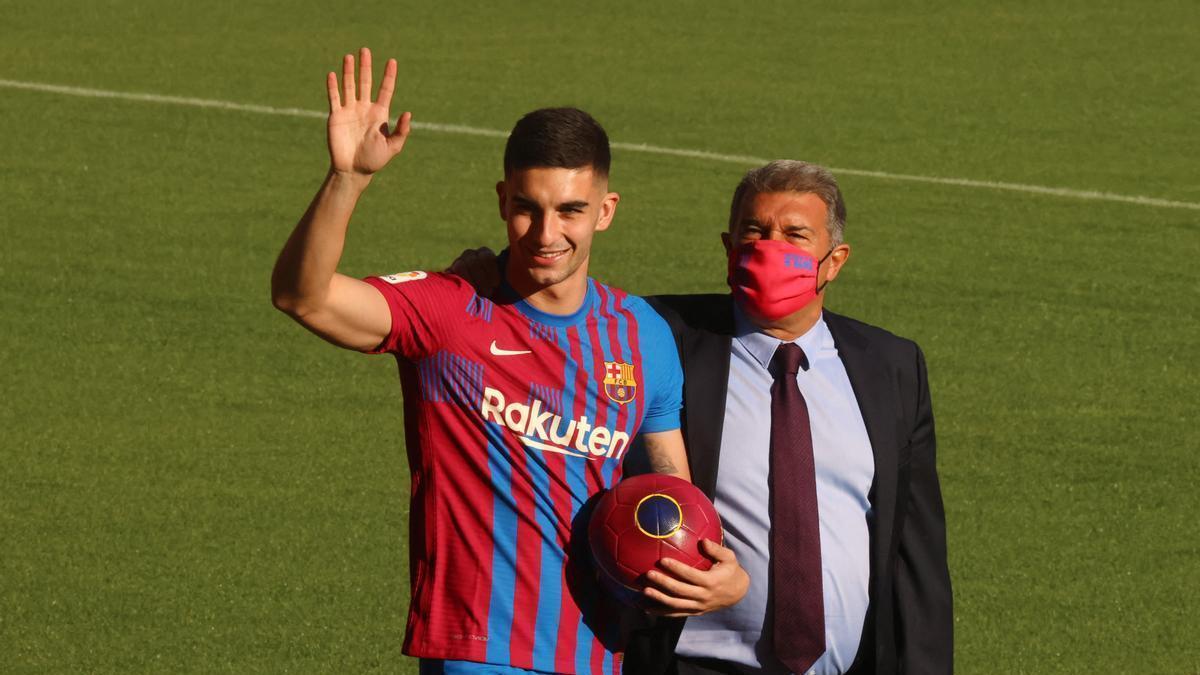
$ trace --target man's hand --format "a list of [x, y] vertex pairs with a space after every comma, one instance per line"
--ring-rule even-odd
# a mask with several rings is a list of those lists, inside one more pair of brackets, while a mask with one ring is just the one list
[[502, 279], [496, 253], [486, 246], [475, 249], [466, 249], [460, 255], [445, 271], [460, 277], [471, 285], [480, 296], [491, 298], [500, 285]]
[[659, 561], [659, 566], [665, 571], [653, 570], [647, 573], [647, 585], [642, 594], [651, 601], [648, 612], [669, 617], [685, 617], [703, 614], [736, 604], [747, 593], [749, 586], [749, 577], [739, 564], [733, 551], [705, 538], [700, 544], [701, 552], [713, 560], [714, 564], [709, 570], [701, 571], [674, 559], [664, 558]]
[[341, 89], [339, 93], [338, 79], [334, 71], [327, 74], [327, 83], [330, 111], [328, 122], [328, 140], [332, 172], [368, 177], [385, 166], [402, 149], [410, 130], [411, 112], [401, 114], [394, 131], [389, 131], [388, 123], [398, 64], [394, 58], [387, 61], [377, 101], [371, 102], [372, 77], [371, 52], [365, 47], [360, 50], [357, 91], [354, 76], [354, 57], [350, 54], [344, 55]]

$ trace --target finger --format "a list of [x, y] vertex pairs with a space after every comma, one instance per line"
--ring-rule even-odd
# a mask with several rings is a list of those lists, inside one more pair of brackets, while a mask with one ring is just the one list
[[398, 67], [395, 59], [389, 59], [386, 63], [384, 73], [377, 100], [377, 104], [383, 106], [385, 110], [390, 110]]
[[675, 597], [692, 600], [700, 600], [708, 595], [707, 588], [680, 580], [669, 575], [656, 571], [649, 571], [646, 577], [649, 586]]
[[330, 71], [327, 75], [327, 89], [331, 113], [341, 107], [341, 102], [338, 87], [337, 74]]
[[659, 565], [669, 573], [674, 578], [687, 584], [704, 588], [709, 586], [711, 579], [711, 573], [697, 569], [687, 564], [671, 558], [664, 558], [659, 561]]
[[369, 103], [372, 89], [372, 70], [371, 53], [369, 48], [364, 47], [360, 49], [359, 58], [359, 75], [358, 94], [359, 100], [367, 100]]
[[466, 272], [470, 270], [470, 266], [467, 262], [472, 259], [476, 253], [473, 249], [464, 249], [460, 254], [450, 265], [445, 271], [465, 278]]
[[732, 550], [710, 539], [702, 539], [700, 543], [701, 550], [704, 554], [718, 562], [726, 562], [731, 563], [736, 562], [736, 556]]
[[673, 597], [663, 593], [656, 589], [651, 587], [646, 587], [643, 591], [643, 595], [657, 603], [664, 608], [668, 608], [677, 612], [697, 612], [702, 609], [700, 605], [693, 600]]
[[343, 59], [342, 80], [343, 100], [348, 106], [356, 100], [354, 80], [354, 56], [350, 54], [346, 54]]
[[410, 131], [411, 127], [411, 112], [404, 112], [398, 121], [394, 132], [388, 136], [387, 141], [388, 146], [393, 155], [399, 153], [402, 149]]

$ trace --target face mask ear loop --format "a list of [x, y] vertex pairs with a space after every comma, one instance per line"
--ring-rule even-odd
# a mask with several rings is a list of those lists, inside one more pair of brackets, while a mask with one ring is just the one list
[[[824, 261], [830, 257], [832, 253], [836, 248], [835, 246], [829, 250], [825, 256], [818, 261], [817, 269], [819, 273], [820, 266]], [[819, 294], [823, 292], [823, 289], [828, 285], [829, 281], [828, 279], [817, 288], [815, 292]]]

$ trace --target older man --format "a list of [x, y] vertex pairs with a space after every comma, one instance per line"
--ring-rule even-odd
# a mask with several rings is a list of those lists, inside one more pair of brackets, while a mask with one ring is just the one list
[[[659, 296], [650, 300], [675, 331], [685, 372], [684, 429], [694, 481], [714, 500], [726, 527], [726, 542], [750, 577], [750, 591], [737, 605], [685, 620], [661, 622], [657, 630], [639, 635], [626, 653], [629, 672], [947, 673], [952, 671], [952, 609], [942, 502], [935, 464], [934, 426], [924, 359], [918, 345], [886, 331], [824, 310], [824, 291], [851, 257], [843, 236], [847, 211], [837, 182], [827, 169], [800, 161], [776, 161], [747, 173], [733, 194], [728, 231], [721, 235], [729, 257], [730, 295]], [[665, 595], [651, 589], [647, 594], [680, 612], [712, 592], [700, 577], [651, 574]]]

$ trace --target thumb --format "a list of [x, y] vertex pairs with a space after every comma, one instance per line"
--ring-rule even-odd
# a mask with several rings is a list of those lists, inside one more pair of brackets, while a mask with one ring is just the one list
[[725, 547], [710, 539], [702, 539], [701, 544], [702, 552], [719, 563], [725, 563], [736, 562], [736, 556], [731, 549]]
[[411, 112], [405, 112], [400, 117], [398, 121], [394, 132], [389, 135], [387, 139], [387, 144], [390, 151], [394, 155], [400, 152], [403, 147], [411, 129]]

